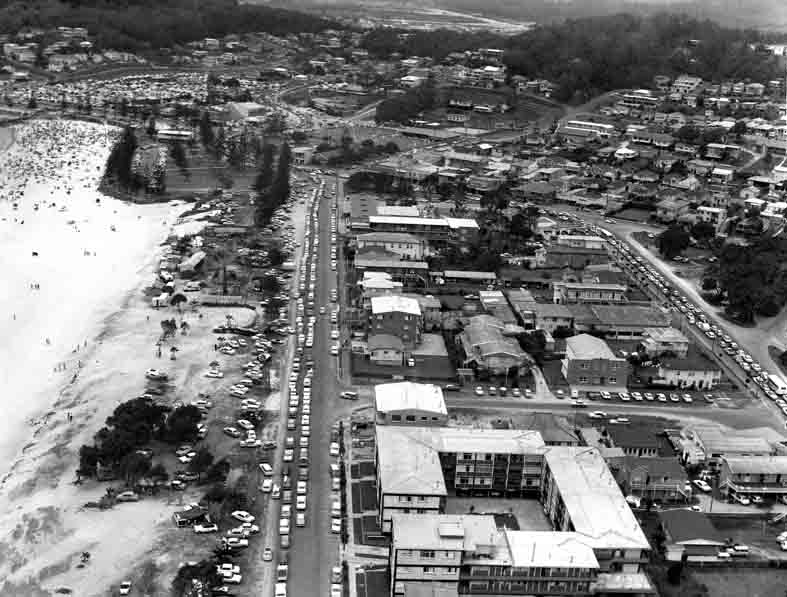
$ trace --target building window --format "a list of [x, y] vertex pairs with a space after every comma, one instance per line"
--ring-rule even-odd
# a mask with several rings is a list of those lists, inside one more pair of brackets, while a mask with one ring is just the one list
[[426, 416], [422, 416], [421, 419], [421, 421], [428, 421], [429, 418]]
[[415, 420], [416, 420], [414, 415], [407, 415], [406, 417], [406, 421], [409, 422], [415, 422]]
[[589, 363], [584, 362], [579, 364], [582, 369], [589, 369]]
[[423, 573], [426, 574], [432, 574], [434, 570], [433, 567], [426, 566], [424, 567], [423, 568]]
[[400, 422], [402, 419], [401, 420], [401, 415], [396, 414], [391, 416], [391, 420], [396, 422]]
[[588, 378], [584, 376], [580, 376], [578, 379], [578, 381], [579, 383], [584, 384], [588, 383]]
[[611, 384], [617, 384], [617, 378], [613, 376], [609, 377], [608, 378], [608, 382]]
[[472, 454], [468, 453], [464, 453], [463, 455], [463, 459], [466, 460], [471, 460], [472, 458]]
[[432, 550], [421, 550], [420, 553], [420, 557], [422, 558], [433, 559], [435, 556], [435, 552]]

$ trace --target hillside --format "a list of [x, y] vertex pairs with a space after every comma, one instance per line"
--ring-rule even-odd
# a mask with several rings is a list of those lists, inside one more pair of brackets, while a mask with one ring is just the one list
[[314, 32], [337, 25], [317, 17], [285, 9], [266, 6], [241, 5], [235, 0], [168, 0], [164, 2], [149, 0], [73, 0], [67, 3], [56, 0], [0, 0], [0, 33], [11, 33], [26, 27], [84, 26], [94, 35], [99, 46], [133, 50], [168, 47], [206, 37], [219, 37], [229, 33], [261, 31], [279, 35], [295, 32]]

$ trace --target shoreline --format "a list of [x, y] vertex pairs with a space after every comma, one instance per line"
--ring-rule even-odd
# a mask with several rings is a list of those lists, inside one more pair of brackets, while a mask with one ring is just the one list
[[15, 132], [13, 126], [0, 126], [0, 154], [10, 149], [14, 145], [15, 141]]

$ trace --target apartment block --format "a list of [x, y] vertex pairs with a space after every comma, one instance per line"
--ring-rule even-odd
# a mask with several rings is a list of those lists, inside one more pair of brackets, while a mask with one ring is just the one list
[[493, 495], [538, 495], [545, 444], [541, 435], [537, 431], [424, 427], [387, 426], [378, 425], [376, 429], [376, 464], [380, 525], [383, 532], [391, 533], [391, 516], [396, 513], [438, 513], [444, 511], [446, 495], [472, 492]]

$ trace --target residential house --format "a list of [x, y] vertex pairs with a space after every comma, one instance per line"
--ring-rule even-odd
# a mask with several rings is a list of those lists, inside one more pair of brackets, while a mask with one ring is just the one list
[[528, 412], [518, 418], [518, 426], [525, 429], [531, 429], [540, 433], [544, 441], [547, 446], [576, 446], [580, 445], [580, 438], [578, 433], [566, 419], [566, 418], [550, 412]]
[[721, 230], [723, 224], [727, 217], [727, 213], [725, 209], [720, 207], [699, 206], [696, 211], [697, 218], [699, 222], [704, 222], [713, 225], [717, 232]]
[[603, 388], [609, 388], [623, 391], [626, 387], [629, 371], [629, 363], [624, 359], [616, 356], [603, 340], [587, 334], [581, 334], [566, 339], [566, 355], [562, 362], [561, 372], [571, 388], [585, 390]]
[[427, 241], [422, 237], [413, 234], [392, 232], [371, 232], [364, 234], [359, 234], [356, 238], [357, 248], [361, 250], [374, 247], [381, 248], [388, 252], [398, 255], [400, 259], [422, 261], [429, 255], [429, 246]]
[[659, 454], [660, 444], [660, 440], [647, 426], [633, 425], [608, 425], [606, 429], [607, 436], [611, 442], [610, 447], [620, 447], [625, 455], [640, 458], [656, 458]]
[[626, 456], [616, 474], [618, 482], [625, 493], [639, 497], [645, 497], [655, 502], [665, 503], [686, 502], [689, 492], [686, 488], [689, 476], [675, 457], [648, 457]]
[[369, 336], [367, 344], [367, 349], [370, 361], [377, 364], [383, 365], [402, 366], [404, 361], [405, 351], [404, 343], [399, 337], [388, 334], [374, 334]]
[[716, 560], [719, 552], [726, 545], [724, 537], [713, 525], [705, 513], [678, 508], [659, 512], [660, 524], [665, 536], [665, 556], [668, 561], [682, 561], [684, 557], [689, 561]]
[[538, 303], [533, 302], [527, 310], [523, 307], [520, 313], [523, 320], [526, 313], [532, 313], [535, 329], [539, 330], [543, 330], [552, 334], [558, 329], [569, 330], [573, 328], [574, 319], [573, 314], [569, 308], [565, 305], [560, 304]]
[[671, 327], [661, 327], [657, 328], [648, 328], [643, 331], [643, 337], [638, 350], [646, 355], [650, 359], [664, 355], [672, 355], [677, 358], [681, 359], [686, 357], [689, 349], [689, 339], [680, 331]]
[[708, 358], [696, 353], [687, 352], [685, 357], [664, 357], [660, 360], [658, 368], [658, 378], [652, 382], [683, 389], [710, 390], [721, 381], [721, 371], [717, 365]]
[[686, 199], [679, 199], [669, 198], [661, 201], [656, 204], [656, 218], [663, 223], [672, 223], [678, 220], [679, 217], [689, 212], [691, 202]]
[[464, 366], [486, 371], [492, 374], [506, 374], [513, 369], [521, 369], [530, 363], [529, 356], [521, 348], [517, 340], [504, 334], [505, 326], [501, 321], [489, 315], [479, 315], [471, 317], [464, 329], [458, 337], [458, 341], [465, 352]]

